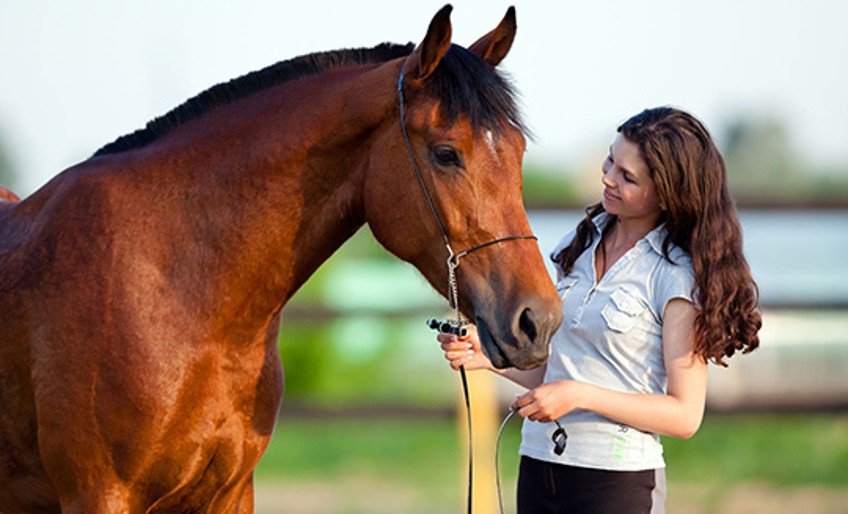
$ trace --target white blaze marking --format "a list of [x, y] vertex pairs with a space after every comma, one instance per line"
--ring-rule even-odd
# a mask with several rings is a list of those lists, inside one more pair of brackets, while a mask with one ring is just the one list
[[485, 134], [485, 139], [488, 147], [492, 155], [496, 162], [498, 161], [498, 157], [495, 145], [494, 135], [491, 130], [487, 130]]

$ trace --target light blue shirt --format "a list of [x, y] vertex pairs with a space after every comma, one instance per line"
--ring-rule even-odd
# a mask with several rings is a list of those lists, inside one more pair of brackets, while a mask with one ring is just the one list
[[[662, 344], [662, 329], [665, 306], [671, 299], [682, 298], [692, 301], [694, 274], [689, 256], [680, 248], [673, 245], [668, 253], [673, 263], [663, 257], [662, 245], [666, 232], [664, 225], [654, 229], [617, 261], [598, 282], [596, 278], [594, 258], [602, 229], [611, 217], [603, 212], [593, 220], [596, 232], [590, 247], [576, 260], [570, 274], [564, 277], [559, 269], [557, 288], [563, 300], [563, 322], [553, 338], [544, 381], [576, 380], [623, 392], [666, 394], [667, 381]], [[551, 436], [556, 425], [525, 420], [519, 452], [523, 455], [545, 461], [605, 470], [636, 471], [665, 467], [660, 436], [628, 427], [588, 411], [576, 410], [559, 419], [568, 436], [566, 450], [560, 457], [554, 454]], [[573, 230], [555, 248], [553, 256], [568, 245], [574, 237]]]

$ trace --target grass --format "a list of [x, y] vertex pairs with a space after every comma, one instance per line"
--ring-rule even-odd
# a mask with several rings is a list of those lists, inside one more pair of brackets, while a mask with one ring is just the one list
[[295, 419], [282, 422], [256, 471], [257, 513], [295, 512], [299, 514], [396, 513], [417, 514], [454, 513], [461, 502], [462, 462], [458, 430], [454, 421], [449, 419], [425, 420], [369, 420], [359, 419], [301, 420]]
[[791, 415], [708, 416], [702, 428], [694, 438], [688, 441], [668, 439], [664, 441], [670, 474], [675, 480], [695, 482], [719, 479], [727, 484], [749, 480], [762, 480], [778, 485], [791, 486], [818, 485], [848, 487], [848, 414], [795, 414]]
[[390, 480], [417, 482], [442, 477], [446, 470], [456, 468], [459, 463], [457, 456], [460, 447], [457, 428], [452, 420], [330, 420], [289, 420], [281, 423], [257, 471], [257, 477], [325, 478], [353, 472], [384, 476]]
[[[346, 507], [337, 510], [324, 506], [324, 512], [383, 512], [372, 503], [377, 491], [393, 491], [407, 500], [406, 512], [458, 512], [465, 494], [463, 432], [454, 419], [441, 419], [291, 419], [281, 421], [269, 448], [257, 469], [257, 490], [265, 483], [290, 488], [291, 496], [301, 496], [294, 491], [313, 490], [316, 484], [323, 484], [344, 498]], [[708, 415], [699, 433], [689, 441], [665, 439], [670, 495], [684, 491], [690, 502], [717, 505], [740, 484], [758, 484], [764, 496], [774, 496], [769, 487], [779, 491], [806, 490], [811, 487], [842, 492], [848, 491], [848, 414], [793, 414], [789, 415]], [[501, 468], [506, 500], [509, 505], [516, 477], [520, 422], [514, 421], [508, 425], [501, 446]], [[688, 512], [719, 512], [727, 506], [715, 510], [679, 509]], [[394, 498], [395, 509], [404, 500]], [[832, 512], [826, 509], [806, 512]], [[303, 507], [299, 512], [313, 512]]]

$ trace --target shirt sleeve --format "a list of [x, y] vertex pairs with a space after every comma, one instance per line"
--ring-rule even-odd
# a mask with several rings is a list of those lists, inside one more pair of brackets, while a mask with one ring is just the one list
[[680, 298], [696, 304], [693, 295], [693, 287], [695, 282], [694, 271], [689, 256], [682, 252], [672, 257], [674, 264], [663, 258], [657, 274], [655, 275], [654, 306], [655, 311], [661, 319], [665, 311], [665, 307], [671, 300]]

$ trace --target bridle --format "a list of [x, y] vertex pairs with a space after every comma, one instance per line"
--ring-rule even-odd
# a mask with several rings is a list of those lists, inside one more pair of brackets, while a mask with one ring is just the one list
[[[456, 271], [462, 258], [473, 252], [504, 242], [525, 239], [537, 240], [536, 236], [531, 234], [511, 235], [498, 238], [482, 243], [460, 252], [456, 254], [451, 246], [447, 231], [437, 211], [434, 200], [425, 183], [422, 172], [417, 162], [406, 125], [404, 96], [403, 91], [403, 79], [407, 60], [403, 62], [397, 82], [397, 89], [399, 101], [400, 124], [413, 169], [423, 192], [424, 197], [441, 235], [448, 254], [447, 263], [448, 286], [447, 291], [447, 296], [450, 307], [454, 312], [455, 320], [448, 320], [459, 324], [463, 324], [459, 303], [458, 284], [456, 277]], [[463, 389], [466, 411], [468, 438], [468, 473], [467, 510], [468, 514], [472, 513], [473, 456], [471, 411], [469, 391], [465, 367], [461, 366], [459, 370]], [[498, 443], [504, 426], [513, 413], [509, 413], [501, 426], [498, 437]], [[498, 494], [500, 502], [500, 481], [498, 476]], [[497, 467], [497, 450], [495, 457]], [[501, 503], [501, 513], [503, 508]]]
[[448, 254], [447, 264], [448, 274], [448, 286], [447, 293], [450, 306], [455, 312], [457, 322], [461, 320], [458, 297], [458, 287], [456, 277], [456, 270], [459, 265], [459, 260], [471, 253], [496, 244], [513, 240], [530, 239], [537, 240], [534, 234], [510, 235], [498, 238], [482, 243], [460, 252], [456, 254], [450, 244], [448, 233], [438, 213], [432, 196], [425, 182], [414, 152], [406, 125], [405, 104], [403, 90], [403, 81], [406, 64], [405, 60], [400, 71], [397, 83], [397, 89], [399, 100], [400, 124], [413, 169], [415, 173], [430, 211], [440, 233]]

